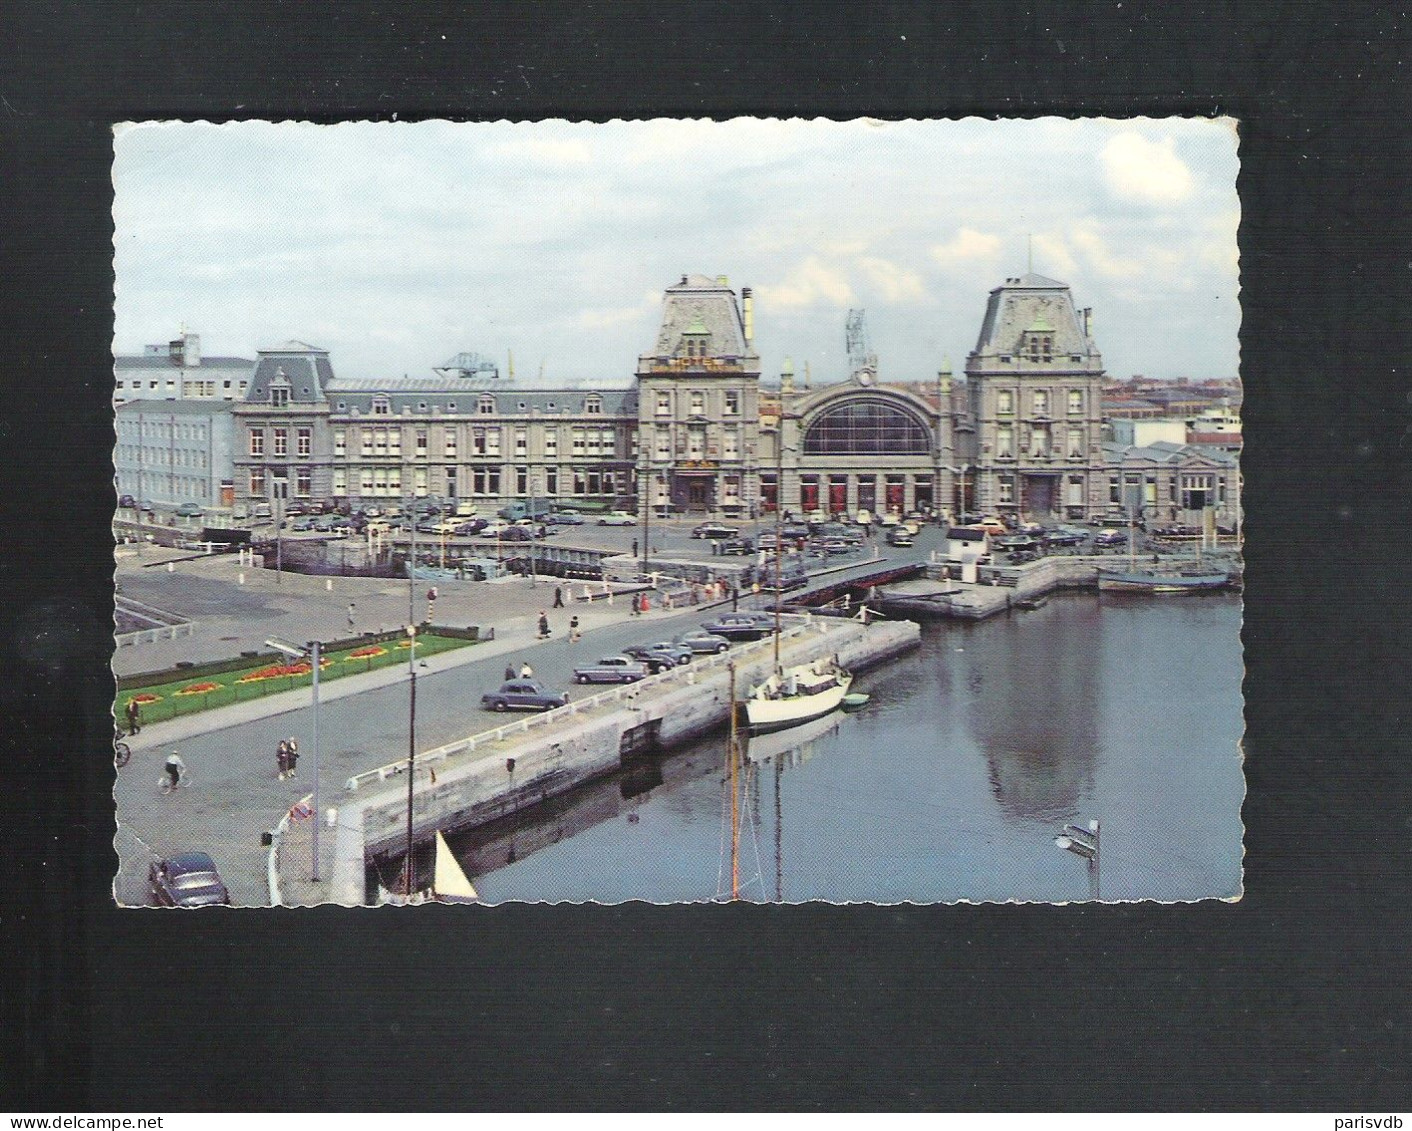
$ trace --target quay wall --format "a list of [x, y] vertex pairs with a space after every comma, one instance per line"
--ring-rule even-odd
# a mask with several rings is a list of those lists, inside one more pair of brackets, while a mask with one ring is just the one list
[[[439, 830], [448, 831], [481, 825], [552, 797], [616, 769], [635, 752], [679, 746], [729, 721], [731, 661], [736, 665], [737, 697], [766, 676], [773, 665], [773, 642], [769, 638], [716, 657], [698, 657], [692, 663], [545, 714], [530, 716], [417, 757], [413, 839], [423, 841]], [[348, 781], [349, 790], [336, 816], [335, 859], [329, 895], [338, 903], [363, 904], [366, 859], [400, 854], [405, 844], [407, 813], [406, 760]], [[825, 618], [793, 617], [781, 647], [781, 661], [791, 665], [833, 655], [854, 672], [879, 664], [920, 644], [920, 626], [907, 620], [869, 624]]]

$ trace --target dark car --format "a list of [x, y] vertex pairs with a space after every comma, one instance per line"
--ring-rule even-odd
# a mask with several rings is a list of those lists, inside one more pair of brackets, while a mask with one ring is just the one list
[[689, 647], [694, 653], [703, 654], [725, 652], [730, 646], [730, 641], [724, 637], [704, 630], [689, 630], [673, 637], [673, 643]]
[[750, 641], [757, 640], [773, 630], [773, 617], [763, 617], [753, 613], [734, 612], [721, 614], [715, 621], [703, 623], [702, 628], [707, 632], [734, 641]]
[[546, 690], [539, 684], [529, 680], [520, 679], [504, 682], [498, 690], [484, 694], [481, 701], [482, 708], [499, 712], [511, 710], [547, 711], [568, 704], [568, 694]]
[[780, 532], [783, 537], [788, 540], [799, 540], [809, 537], [810, 529], [807, 524], [798, 522], [789, 522], [782, 525]]
[[821, 539], [816, 546], [817, 550], [826, 556], [832, 556], [852, 553], [856, 548], [856, 544], [846, 539], [829, 537]]
[[149, 885], [152, 897], [159, 906], [194, 907], [230, 904], [230, 895], [210, 855], [204, 852], [188, 852], [175, 855], [164, 860], [154, 860], [149, 869]]
[[692, 539], [720, 539], [735, 538], [740, 532], [738, 528], [714, 522], [705, 522], [693, 528], [690, 533]]
[[1036, 538], [1029, 534], [1012, 534], [993, 539], [993, 548], [998, 551], [1010, 553], [1036, 553], [1041, 545]]
[[858, 525], [839, 523], [827, 523], [819, 528], [818, 535], [826, 539], [837, 539], [856, 544], [861, 544], [865, 539], [865, 533]]
[[314, 528], [315, 520], [312, 516], [302, 515], [289, 524], [289, 529], [296, 532], [302, 532], [309, 531]]
[[643, 679], [650, 673], [646, 664], [625, 655], [611, 655], [599, 659], [596, 663], [579, 667], [574, 669], [574, 677], [578, 683], [603, 682], [627, 683]]
[[630, 658], [646, 665], [650, 674], [657, 674], [662, 671], [668, 670], [676, 666], [677, 660], [673, 654], [662, 650], [638, 645], [624, 649], [624, 654]]
[[519, 541], [528, 542], [535, 538], [535, 532], [529, 527], [515, 525], [501, 531], [499, 537], [502, 542], [515, 542]]
[[749, 555], [754, 553], [754, 546], [749, 538], [730, 538], [720, 544], [720, 554], [724, 556], [733, 555]]
[[488, 520], [484, 518], [471, 518], [459, 524], [455, 529], [455, 533], [459, 535], [470, 535], [477, 534], [489, 524]]
[[889, 529], [887, 537], [888, 543], [895, 546], [906, 547], [914, 545], [914, 539], [910, 531], [904, 526], [896, 525]]
[[125, 508], [136, 509], [137, 503], [134, 497], [129, 494], [123, 494], [118, 500], [118, 507]]
[[1093, 545], [1100, 547], [1113, 547], [1127, 545], [1128, 535], [1122, 531], [1114, 530], [1103, 530], [1093, 536]]
[[1086, 532], [1065, 527], [1061, 527], [1044, 532], [1044, 541], [1051, 546], [1075, 546], [1083, 544], [1088, 536]]
[[180, 505], [176, 508], [175, 513], [178, 517], [184, 517], [191, 518], [200, 517], [204, 514], [202, 506], [193, 502], [188, 502]]
[[695, 652], [687, 645], [673, 641], [667, 640], [640, 644], [624, 649], [625, 654], [638, 659], [644, 659], [644, 653], [661, 653], [671, 659], [674, 665], [689, 663]]

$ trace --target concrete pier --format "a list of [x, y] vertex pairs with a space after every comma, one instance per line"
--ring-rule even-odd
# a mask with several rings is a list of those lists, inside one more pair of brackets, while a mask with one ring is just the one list
[[[422, 842], [436, 832], [478, 826], [537, 803], [619, 768], [627, 755], [676, 747], [729, 721], [731, 663], [736, 666], [737, 698], [767, 675], [773, 664], [773, 640], [768, 638], [715, 657], [698, 657], [690, 663], [634, 684], [624, 685], [546, 714], [529, 716], [417, 756], [415, 769], [414, 838]], [[405, 844], [407, 813], [406, 759], [348, 780], [334, 816], [334, 861], [327, 889], [319, 898], [353, 906], [365, 902], [366, 861], [375, 857], [401, 855]], [[781, 662], [792, 665], [835, 654], [842, 665], [858, 672], [919, 645], [921, 628], [913, 622], [859, 623], [828, 618], [788, 616], [781, 640]]]

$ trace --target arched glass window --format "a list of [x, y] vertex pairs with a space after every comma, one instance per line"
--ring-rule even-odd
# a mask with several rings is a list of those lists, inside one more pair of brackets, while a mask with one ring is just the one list
[[929, 430], [913, 415], [885, 401], [870, 398], [851, 400], [826, 410], [808, 427], [802, 444], [806, 455], [878, 455], [883, 454], [926, 455], [932, 450]]

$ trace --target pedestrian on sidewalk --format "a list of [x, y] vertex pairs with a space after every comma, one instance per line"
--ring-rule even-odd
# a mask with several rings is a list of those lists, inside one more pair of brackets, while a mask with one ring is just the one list
[[355, 604], [349, 601], [347, 613], [347, 622], [350, 633], [354, 630], [355, 624]]
[[519, 673], [519, 678], [527, 680], [533, 678], [533, 670], [531, 666], [528, 662], [522, 664]]
[[561, 608], [565, 607], [565, 603], [563, 599], [563, 594], [562, 587], [556, 586], [554, 591], [553, 608]]
[[295, 738], [292, 737], [287, 740], [287, 751], [288, 777], [292, 780], [296, 775], [296, 768], [299, 755], [298, 748], [298, 744]]
[[277, 746], [276, 755], [278, 780], [285, 781], [289, 771], [289, 752], [287, 740], [280, 740]]
[[569, 623], [569, 641], [572, 643], [577, 642], [581, 637], [578, 618], [575, 614], [571, 619]]
[[633, 539], [631, 545], [631, 555], [634, 559], [638, 557], [639, 545], [638, 539]]
[[549, 638], [551, 631], [546, 612], [542, 609], [539, 614], [538, 627], [538, 631], [539, 639], [544, 640]]
[[126, 707], [126, 716], [129, 728], [129, 736], [136, 736], [140, 730], [140, 705], [135, 698], [129, 698]]
[[504, 671], [504, 680], [508, 682], [515, 679], [517, 675], [516, 668], [511, 664], [508, 663]]

